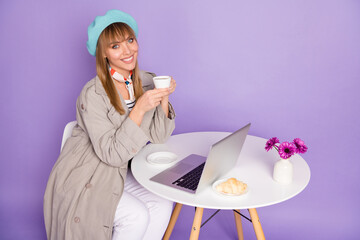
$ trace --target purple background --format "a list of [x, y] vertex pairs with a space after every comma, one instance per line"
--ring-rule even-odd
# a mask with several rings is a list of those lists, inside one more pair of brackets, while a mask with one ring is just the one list
[[[282, 141], [300, 137], [309, 145], [309, 151], [304, 156], [313, 173], [308, 187], [296, 197], [280, 204], [257, 209], [267, 239], [357, 239], [360, 233], [358, 220], [360, 196], [359, 179], [360, 109], [359, 89], [360, 65], [360, 2], [354, 0], [332, 1], [238, 1], [167, 1], [163, 0], [141, 1], [88, 1], [84, 0], [72, 1], [13, 1], [0, 1], [0, 57], [1, 86], [0, 104], [1, 110], [0, 220], [0, 239], [46, 239], [42, 209], [43, 195], [49, 174], [59, 154], [64, 124], [75, 119], [75, 101], [83, 85], [95, 75], [95, 58], [89, 55], [86, 48], [87, 27], [94, 18], [113, 8], [125, 11], [133, 15], [139, 24], [140, 67], [160, 75], [172, 75], [179, 85], [171, 100], [177, 113], [177, 125], [175, 134], [193, 131], [232, 131], [252, 121], [250, 134], [266, 138], [277, 136]], [[200, 239], [236, 239], [236, 230], [232, 212], [222, 211], [200, 232]], [[194, 209], [190, 207], [184, 207], [173, 233], [173, 239], [188, 239]], [[246, 239], [255, 239], [251, 223], [243, 221]], [[214, 211], [206, 209], [204, 219]]]

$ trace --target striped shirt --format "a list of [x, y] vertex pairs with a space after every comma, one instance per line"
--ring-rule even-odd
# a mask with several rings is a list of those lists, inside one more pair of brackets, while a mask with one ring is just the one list
[[125, 100], [125, 102], [130, 112], [134, 106], [136, 102], [136, 100], [130, 101], [132, 100]]

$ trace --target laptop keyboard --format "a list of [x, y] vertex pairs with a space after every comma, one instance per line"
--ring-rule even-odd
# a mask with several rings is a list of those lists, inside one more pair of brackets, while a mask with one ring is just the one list
[[195, 191], [196, 190], [202, 173], [205, 163], [205, 162], [200, 165], [192, 170], [175, 181], [172, 184]]

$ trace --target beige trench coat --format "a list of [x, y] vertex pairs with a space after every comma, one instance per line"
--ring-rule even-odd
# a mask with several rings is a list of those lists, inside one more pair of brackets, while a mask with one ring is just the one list
[[[169, 117], [167, 117], [160, 105], [154, 109], [146, 113], [140, 127], [133, 122], [128, 116], [129, 112], [123, 99], [120, 98], [127, 113], [121, 116], [111, 104], [103, 87], [97, 76], [85, 85], [77, 101], [77, 123], [71, 137], [67, 140], [61, 153], [53, 168], [49, 178], [44, 197], [44, 215], [47, 237], [52, 240], [92, 240], [109, 240], [112, 236], [112, 230], [115, 211], [122, 194], [127, 171], [128, 161], [132, 158], [150, 141], [154, 143], [163, 143], [172, 133], [175, 126], [174, 120], [175, 114], [171, 104], [169, 104]], [[142, 80], [144, 92], [153, 88], [152, 78], [153, 74], [141, 71], [140, 76]]]

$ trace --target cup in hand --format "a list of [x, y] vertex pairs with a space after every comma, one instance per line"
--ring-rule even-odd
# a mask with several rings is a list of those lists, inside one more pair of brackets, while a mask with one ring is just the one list
[[168, 88], [170, 87], [171, 77], [169, 76], [155, 76], [157, 77], [153, 77], [153, 81], [155, 86], [155, 88], [159, 89], [160, 88]]

